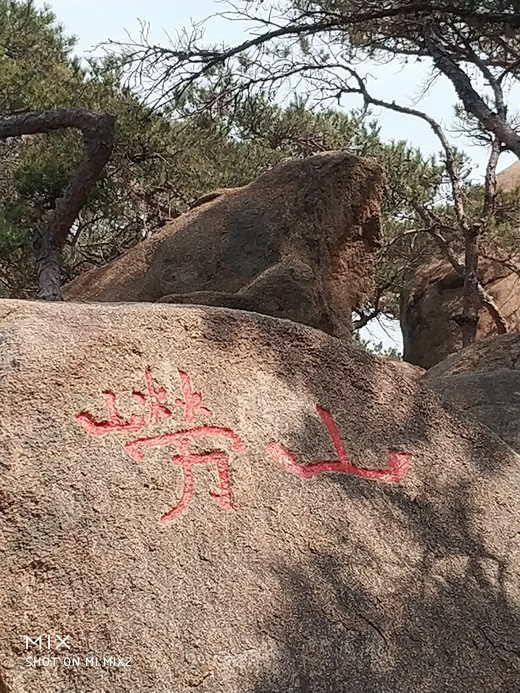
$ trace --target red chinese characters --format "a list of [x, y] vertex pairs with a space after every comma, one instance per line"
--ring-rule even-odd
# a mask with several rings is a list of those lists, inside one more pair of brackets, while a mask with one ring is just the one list
[[180, 454], [172, 457], [173, 464], [182, 467], [184, 484], [181, 500], [173, 509], [161, 517], [162, 522], [169, 521], [180, 515], [187, 507], [191, 498], [193, 489], [193, 465], [215, 463], [217, 467], [220, 486], [220, 493], [209, 492], [211, 496], [220, 507], [231, 509], [232, 505], [228, 466], [227, 454], [222, 452], [192, 453], [189, 448], [190, 441], [201, 436], [223, 436], [232, 440], [234, 450], [243, 450], [247, 446], [238, 436], [228, 429], [216, 426], [200, 426], [195, 428], [148, 438], [142, 438], [126, 444], [125, 448], [131, 457], [139, 461], [143, 459], [145, 448], [176, 443]]
[[304, 465], [299, 464], [291, 453], [279, 443], [273, 442], [266, 445], [267, 450], [275, 457], [285, 469], [302, 478], [307, 479], [319, 473], [326, 472], [340, 472], [375, 480], [398, 483], [403, 479], [409, 468], [409, 455], [401, 452], [389, 452], [388, 469], [384, 470], [365, 469], [355, 466], [348, 461], [343, 443], [333, 418], [330, 413], [317, 406], [317, 412], [324, 423], [332, 440], [339, 459], [332, 461], [325, 461]]
[[[215, 436], [230, 442], [233, 450], [242, 452], [247, 445], [238, 435], [228, 428], [206, 424], [190, 427], [186, 427], [181, 430], [138, 438], [125, 443], [125, 450], [135, 460], [142, 461], [148, 448], [175, 445], [178, 452], [172, 456], [171, 462], [182, 471], [183, 487], [179, 502], [159, 519], [164, 523], [179, 517], [186, 509], [192, 497], [194, 484], [193, 469], [194, 465], [215, 464], [218, 476], [219, 492], [210, 492], [211, 497], [220, 507], [228, 509], [233, 507], [229, 472], [228, 453], [217, 449], [207, 452], [195, 452], [189, 447], [193, 441], [202, 437]], [[317, 405], [317, 413], [325, 425], [333, 442], [338, 458], [304, 465], [298, 462], [293, 454], [278, 442], [271, 442], [266, 445], [267, 450], [287, 471], [306, 480], [321, 472], [339, 472], [362, 477], [367, 479], [395, 483], [401, 482], [410, 468], [409, 454], [401, 452], [390, 452], [388, 458], [388, 468], [383, 470], [357, 467], [348, 460], [342, 440], [332, 415]], [[156, 426], [162, 418], [170, 419], [173, 415], [173, 411], [166, 406], [167, 393], [164, 388], [156, 386], [150, 371], [145, 370], [146, 393], [132, 392], [132, 398], [137, 404], [143, 406], [149, 401], [149, 414], [147, 422], [143, 416], [132, 413], [128, 421], [124, 421], [117, 407], [115, 394], [107, 390], [102, 393], [108, 416], [107, 420], [97, 421], [89, 412], [82, 412], [74, 417], [89, 435], [96, 436], [108, 434], [136, 434], [147, 425]], [[203, 404], [202, 394], [194, 391], [189, 375], [179, 369], [180, 385], [183, 397], [174, 400], [175, 407], [184, 409], [184, 424], [191, 424], [197, 416], [212, 418], [213, 412]]]
[[[195, 453], [190, 450], [190, 441], [200, 436], [220, 436], [230, 440], [234, 450], [243, 450], [247, 445], [231, 430], [223, 427], [206, 425], [175, 432], [137, 439], [125, 444], [125, 449], [132, 458], [141, 461], [147, 448], [175, 444], [178, 448], [179, 454], [172, 457], [173, 464], [181, 468], [183, 475], [183, 489], [180, 501], [175, 507], [160, 518], [163, 523], [178, 517], [187, 507], [193, 493], [193, 465], [216, 463], [220, 489], [218, 493], [210, 492], [211, 496], [217, 504], [224, 508], [232, 508], [232, 503], [227, 453], [217, 451], [205, 453]], [[131, 415], [129, 423], [123, 422], [116, 405], [116, 394], [106, 391], [103, 395], [108, 414], [108, 421], [96, 422], [90, 413], [83, 412], [73, 418], [91, 435], [97, 436], [109, 433], [135, 433], [145, 426], [144, 418], [135, 414]], [[185, 407], [184, 421], [189, 424], [198, 413], [208, 417], [212, 416], [212, 411], [203, 405], [200, 393], [194, 392], [188, 374], [179, 370], [182, 391], [185, 399], [175, 399], [175, 406]], [[172, 413], [164, 404], [167, 398], [167, 392], [162, 388], [156, 389], [151, 373], [146, 370], [145, 377], [150, 403], [150, 414], [149, 421], [152, 426], [156, 425], [161, 417], [171, 417]], [[146, 404], [146, 395], [134, 392], [132, 396], [135, 402], [142, 405]]]
[[116, 404], [116, 395], [109, 391], [103, 391], [102, 394], [108, 414], [108, 421], [96, 422], [90, 413], [80, 413], [74, 417], [90, 435], [97, 436], [109, 433], [133, 433], [137, 432], [145, 425], [145, 421], [143, 417], [132, 414], [129, 422], [124, 423], [118, 411]]
[[185, 417], [185, 421], [189, 423], [193, 420], [195, 414], [199, 411], [206, 416], [211, 417], [213, 413], [207, 408], [202, 405], [202, 398], [200, 394], [192, 391], [191, 382], [189, 376], [184, 372], [179, 370], [179, 373], [181, 381], [181, 388], [185, 399], [175, 399], [175, 405], [181, 407], [186, 407]]
[[[82, 412], [74, 417], [90, 435], [97, 436], [109, 433], [136, 433], [144, 427], [146, 422], [142, 416], [132, 414], [129, 422], [124, 423], [117, 408], [115, 393], [105, 390], [102, 394], [108, 414], [108, 421], [96, 422], [90, 413]], [[162, 404], [167, 398], [166, 391], [162, 388], [156, 390], [151, 373], [147, 369], [145, 377], [150, 403], [150, 425], [156, 425], [160, 417], [171, 417], [173, 413]], [[147, 397], [141, 393], [135, 392], [131, 394], [135, 402], [144, 405]]]

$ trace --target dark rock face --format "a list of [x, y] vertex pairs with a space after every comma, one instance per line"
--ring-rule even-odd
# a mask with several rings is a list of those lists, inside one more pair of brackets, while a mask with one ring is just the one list
[[464, 349], [427, 371], [423, 378], [427, 385], [448, 399], [461, 410], [470, 414], [483, 423], [515, 450], [520, 453], [520, 334], [515, 332], [510, 334], [491, 337]]
[[462, 374], [473, 373], [483, 373], [507, 370], [510, 374], [515, 371], [520, 371], [520, 332], [514, 331], [507, 334], [490, 337], [465, 348], [428, 370], [424, 375], [424, 379], [429, 381], [435, 379]]
[[455, 405], [462, 411], [469, 413], [489, 428], [520, 454], [520, 372], [499, 371], [499, 372], [454, 375], [436, 380], [428, 380], [428, 385]]
[[[405, 360], [429, 370], [462, 349], [462, 335], [458, 321], [463, 309], [463, 280], [445, 258], [433, 257], [411, 269], [401, 296], [401, 325], [403, 336]], [[508, 257], [505, 263], [481, 257], [479, 263], [479, 279], [493, 299], [512, 330], [518, 329], [520, 321], [520, 281], [518, 271], [520, 259]], [[516, 162], [497, 175], [498, 197], [501, 203], [506, 205], [510, 217], [514, 218], [515, 201], [510, 201], [506, 204], [506, 197], [520, 185], [520, 162]], [[487, 310], [483, 308], [479, 313], [479, 320], [477, 328], [477, 341], [497, 334], [497, 329]], [[494, 251], [489, 249], [488, 254], [493, 255]]]
[[[397, 693], [518, 693], [520, 608], [518, 542], [520, 527], [520, 458], [471, 418], [460, 415], [404, 370], [310, 328], [248, 312], [155, 304], [103, 305], [2, 301], [0, 305], [0, 548], [0, 681], [8, 693], [128, 693], [199, 692], [206, 693]], [[57, 658], [53, 665], [34, 665], [44, 655]]]
[[[403, 336], [403, 360], [427, 369], [431, 368], [462, 348], [462, 333], [457, 320], [462, 314], [463, 306], [463, 280], [446, 260], [432, 259], [411, 270], [404, 290], [401, 295], [401, 325]], [[499, 262], [481, 259], [479, 266], [479, 275], [482, 283], [492, 297], [511, 328], [516, 328], [520, 321], [520, 279], [517, 273], [512, 271]], [[486, 309], [482, 308], [479, 312], [477, 339], [480, 340], [497, 333], [496, 326]]]
[[343, 152], [329, 152], [303, 160], [290, 160], [272, 169], [247, 186], [216, 193], [205, 197], [189, 212], [176, 219], [153, 237], [143, 242], [109, 265], [86, 273], [64, 288], [65, 300], [96, 301], [162, 301], [235, 307], [301, 322], [342, 338], [350, 338], [352, 308], [363, 301], [372, 288], [374, 251], [379, 245], [380, 206], [384, 185], [383, 170], [377, 162]]

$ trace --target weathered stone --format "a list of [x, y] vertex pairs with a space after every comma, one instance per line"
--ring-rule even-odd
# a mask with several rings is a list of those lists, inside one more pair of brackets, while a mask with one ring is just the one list
[[448, 399], [461, 410], [469, 413], [484, 424], [518, 452], [520, 452], [520, 334], [516, 332], [510, 334], [495, 336], [476, 343], [460, 351], [426, 372], [424, 380], [430, 387]]
[[[387, 360], [375, 358], [321, 332], [290, 322], [239, 311], [155, 304], [105, 305], [0, 301], [0, 551], [0, 690], [12, 693], [154, 693], [198, 691], [202, 693], [463, 693], [517, 693], [520, 644], [520, 605], [518, 545], [520, 526], [520, 458], [477, 422], [456, 413], [427, 388]], [[57, 657], [56, 667], [27, 666], [45, 653]], [[51, 634], [50, 652], [30, 643], [41, 634]], [[65, 666], [64, 655], [79, 658], [80, 666]], [[71, 649], [55, 649], [66, 636]], [[159, 435], [153, 442], [129, 443]], [[179, 435], [191, 430], [191, 443]]]
[[381, 356], [376, 356], [385, 362], [390, 361], [394, 367], [400, 370], [407, 377], [411, 379], [420, 379], [424, 374], [426, 372], [425, 369], [413, 365], [407, 362], [400, 359], [396, 359], [391, 357]]
[[[440, 258], [437, 249], [429, 259], [422, 259], [409, 270], [401, 296], [401, 326], [403, 334], [403, 359], [428, 370], [462, 348], [462, 332], [458, 321], [463, 311], [463, 279], [454, 269], [444, 256]], [[507, 257], [507, 262], [500, 262], [500, 253], [488, 248], [488, 255], [497, 256], [495, 261], [481, 256], [479, 263], [479, 279], [494, 300], [510, 329], [517, 329], [520, 322], [520, 257]], [[497, 187], [500, 203], [508, 212], [508, 219], [515, 218], [514, 206], [518, 204], [514, 201], [506, 203], [507, 195], [520, 186], [520, 162], [516, 162], [497, 175]], [[480, 308], [477, 330], [477, 341], [498, 333], [497, 328], [487, 309]], [[459, 261], [465, 262], [462, 256]]]
[[508, 192], [512, 192], [520, 187], [520, 161], [515, 161], [515, 162], [497, 174], [497, 187], [499, 191]]
[[[462, 332], [457, 320], [463, 313], [463, 279], [446, 260], [435, 258], [411, 269], [401, 296], [400, 320], [403, 337], [403, 359], [428, 370], [462, 348]], [[520, 321], [520, 276], [498, 260], [481, 259], [479, 266], [480, 280], [499, 308], [501, 313], [511, 328], [517, 327]], [[487, 309], [480, 308], [476, 339], [480, 340], [497, 333], [497, 328]]]
[[496, 335], [475, 343], [459, 351], [425, 372], [424, 379], [431, 380], [460, 374], [506, 370], [510, 372], [516, 370], [520, 372], [520, 334], [518, 330], [504, 335]]
[[372, 287], [374, 250], [379, 245], [380, 205], [384, 184], [383, 170], [377, 162], [344, 152], [329, 152], [302, 160], [289, 160], [275, 167], [245, 187], [219, 191], [201, 198], [191, 210], [105, 267], [92, 270], [77, 278], [64, 288], [65, 300], [100, 301], [174, 301], [178, 303], [196, 302], [236, 307], [269, 315], [288, 318], [323, 330], [337, 337], [350, 338], [352, 308], [365, 300]]

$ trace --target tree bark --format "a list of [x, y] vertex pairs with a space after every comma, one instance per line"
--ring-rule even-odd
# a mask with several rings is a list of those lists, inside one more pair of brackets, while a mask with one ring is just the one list
[[476, 340], [479, 308], [480, 303], [478, 291], [478, 279], [477, 275], [478, 261], [478, 226], [473, 225], [465, 234], [465, 257], [464, 280], [463, 309], [461, 321], [461, 326], [463, 342], [463, 347], [473, 344]]
[[425, 42], [436, 67], [450, 79], [458, 96], [462, 102], [466, 111], [477, 119], [483, 128], [492, 134], [520, 159], [520, 134], [500, 115], [490, 109], [484, 100], [473, 87], [471, 81], [467, 75], [452, 58], [442, 46], [432, 27], [431, 22], [426, 22], [424, 29]]
[[38, 298], [45, 300], [61, 300], [60, 263], [61, 250], [66, 241], [71, 228], [92, 191], [112, 153], [115, 131], [115, 117], [109, 114], [95, 114], [82, 109], [56, 109], [0, 119], [0, 139], [25, 135], [49, 132], [66, 128], [76, 128], [82, 132], [85, 149], [84, 154], [62, 196], [56, 200], [55, 206], [48, 219], [42, 222], [35, 231], [33, 239], [33, 249], [35, 254], [39, 281]]

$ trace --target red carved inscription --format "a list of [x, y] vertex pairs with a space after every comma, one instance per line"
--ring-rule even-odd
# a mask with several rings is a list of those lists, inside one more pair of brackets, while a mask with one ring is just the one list
[[161, 517], [162, 522], [172, 520], [185, 510], [191, 498], [193, 489], [193, 476], [192, 467], [196, 464], [216, 463], [220, 487], [220, 493], [210, 492], [210, 496], [222, 507], [230, 509], [232, 505], [227, 456], [224, 452], [194, 453], [189, 450], [189, 441], [200, 436], [222, 436], [231, 440], [235, 450], [244, 450], [247, 446], [238, 436], [229, 429], [216, 426], [201, 426], [195, 428], [148, 438], [143, 438], [126, 444], [125, 448], [131, 457], [139, 461], [143, 459], [145, 448], [166, 445], [174, 442], [179, 447], [179, 455], [173, 456], [171, 460], [173, 464], [181, 467], [183, 472], [183, 490], [181, 500], [173, 509]]
[[[203, 436], [219, 436], [231, 441], [234, 450], [245, 450], [246, 444], [230, 429], [217, 426], [199, 426], [194, 428], [142, 438], [125, 443], [125, 449], [132, 458], [142, 462], [146, 448], [176, 444], [180, 453], [171, 458], [172, 463], [181, 468], [183, 476], [183, 490], [180, 500], [175, 507], [160, 518], [163, 523], [178, 517], [187, 507], [193, 494], [193, 465], [214, 463], [217, 468], [219, 483], [219, 492], [210, 492], [210, 496], [220, 506], [228, 509], [232, 508], [231, 490], [227, 454], [220, 451], [204, 453], [193, 453], [189, 447], [190, 440]], [[82, 412], [74, 417], [88, 434], [96, 436], [111, 433], [137, 433], [146, 425], [145, 418], [133, 413], [128, 422], [124, 422], [117, 408], [115, 393], [106, 391], [102, 393], [108, 413], [108, 421], [96, 421], [90, 413]], [[211, 418], [212, 411], [203, 405], [201, 394], [193, 391], [188, 373], [178, 370], [184, 399], [176, 399], [175, 404], [180, 407], [185, 407], [184, 418], [186, 423], [190, 423], [198, 413]], [[145, 378], [150, 406], [149, 424], [155, 427], [161, 418], [170, 418], [173, 412], [166, 407], [167, 393], [165, 389], [156, 387], [150, 372], [146, 370]], [[139, 392], [132, 392], [132, 399], [139, 405], [146, 405], [146, 396]]]
[[299, 464], [291, 453], [279, 443], [273, 442], [266, 445], [267, 450], [275, 457], [285, 469], [302, 478], [307, 479], [319, 473], [326, 472], [340, 472], [375, 480], [398, 483], [403, 479], [409, 468], [409, 455], [401, 452], [389, 452], [388, 469], [384, 470], [365, 469], [356, 466], [348, 461], [343, 443], [333, 418], [329, 412], [317, 406], [317, 412], [324, 423], [334, 444], [335, 449], [339, 459], [332, 461], [325, 461], [304, 465]]
[[191, 422], [198, 411], [208, 417], [212, 416], [211, 410], [202, 405], [202, 398], [201, 393], [193, 392], [189, 375], [184, 372], [179, 370], [179, 373], [181, 381], [181, 388], [184, 396], [184, 400], [180, 399], [175, 399], [175, 405], [181, 407], [186, 407], [185, 416], [185, 422]]
[[167, 418], [172, 416], [172, 412], [162, 404], [167, 398], [166, 390], [163, 388], [156, 389], [153, 380], [151, 373], [147, 370], [145, 374], [146, 383], [151, 404], [150, 421], [150, 425], [156, 425], [160, 417], [165, 417]]
[[[205, 436], [215, 436], [231, 441], [233, 450], [240, 451], [246, 449], [246, 443], [228, 427], [202, 425], [173, 432], [139, 438], [125, 443], [125, 450], [135, 460], [142, 461], [147, 448], [175, 445], [179, 453], [172, 456], [171, 462], [182, 470], [183, 486], [181, 497], [177, 504], [160, 518], [163, 523], [179, 517], [187, 509], [193, 493], [193, 465], [216, 464], [219, 483], [219, 492], [210, 492], [211, 498], [221, 507], [228, 509], [233, 508], [227, 453], [217, 450], [201, 453], [190, 450], [190, 442], [197, 438]], [[335, 447], [338, 459], [307, 464], [300, 464], [292, 453], [278, 442], [267, 443], [266, 447], [270, 454], [289, 472], [304, 479], [308, 479], [321, 472], [341, 472], [373, 480], [395, 483], [402, 481], [410, 467], [409, 455], [403, 452], [390, 452], [388, 458], [388, 468], [383, 470], [367, 469], [355, 466], [348, 460], [342, 440], [332, 415], [317, 405], [316, 410], [326, 427]], [[129, 420], [125, 422], [118, 410], [115, 393], [105, 390], [102, 394], [108, 414], [107, 420], [98, 421], [88, 412], [82, 412], [74, 417], [89, 435], [98, 436], [113, 433], [135, 434], [147, 425], [144, 416], [132, 413]], [[146, 369], [145, 376], [147, 395], [134, 391], [131, 397], [136, 404], [144, 407], [149, 400], [149, 426], [156, 426], [162, 418], [171, 418], [173, 413], [165, 404], [168, 397], [166, 390], [155, 385], [151, 372]], [[214, 413], [203, 404], [202, 394], [193, 390], [190, 377], [186, 372], [178, 370], [183, 398], [175, 399], [174, 405], [184, 409], [184, 422], [190, 424], [197, 415], [212, 417]]]
[[145, 424], [144, 418], [132, 413], [129, 423], [124, 423], [117, 408], [116, 401], [116, 395], [109, 391], [104, 391], [102, 394], [108, 414], [108, 421], [103, 421], [99, 422], [95, 421], [91, 414], [87, 412], [82, 412], [74, 417], [77, 422], [92, 436], [97, 436], [112, 433], [137, 433]]

